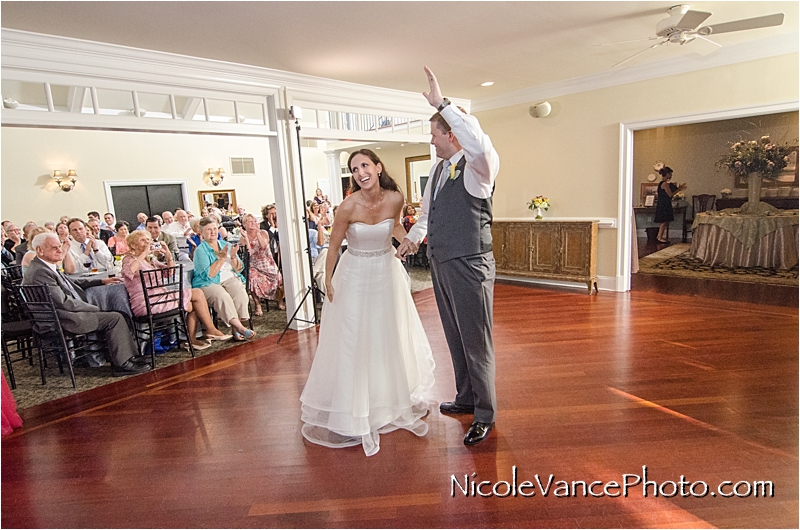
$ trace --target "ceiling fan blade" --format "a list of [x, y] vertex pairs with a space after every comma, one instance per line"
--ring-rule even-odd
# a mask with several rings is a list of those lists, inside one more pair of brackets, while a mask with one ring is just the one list
[[677, 28], [684, 31], [691, 31], [697, 28], [708, 18], [713, 14], [708, 12], [694, 11], [691, 10], [686, 12], [680, 20], [675, 26]]
[[664, 40], [640, 51], [633, 55], [613, 65], [612, 68], [614, 68], [625, 63], [629, 61], [635, 57], [649, 50], [657, 47], [667, 43], [669, 41]]
[[723, 46], [703, 36], [698, 34], [697, 37], [718, 47], [722, 47]]
[[703, 35], [707, 35], [724, 33], [761, 28], [767, 27], [778, 26], [783, 23], [784, 17], [783, 13], [776, 14], [718, 24], [707, 26], [699, 29], [698, 34]]
[[650, 38], [635, 39], [633, 40], [621, 41], [610, 43], [604, 43], [596, 44], [593, 46], [605, 46], [621, 44], [635, 42], [647, 41], [651, 41], [659, 39], [659, 37], [648, 37]]

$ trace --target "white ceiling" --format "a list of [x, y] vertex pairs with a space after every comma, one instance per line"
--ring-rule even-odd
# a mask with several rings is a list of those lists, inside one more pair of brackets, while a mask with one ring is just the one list
[[[610, 71], [611, 65], [653, 44], [645, 41], [606, 46], [594, 45], [650, 37], [673, 2], [218, 2], [34, 2], [2, 1], [2, 27], [247, 64], [382, 87], [414, 91], [428, 88], [421, 67], [428, 64], [436, 73], [447, 95], [475, 100], [527, 88]], [[690, 3], [691, 9], [713, 12], [706, 25], [782, 12], [787, 16], [782, 26], [718, 35], [713, 39], [726, 47], [750, 42], [755, 46], [777, 36], [798, 34], [798, 2], [731, 1]], [[698, 40], [683, 46], [669, 44], [644, 53], [624, 66], [629, 68], [682, 55], [713, 52], [715, 46]], [[494, 81], [496, 85], [486, 88], [478, 86], [483, 81]]]

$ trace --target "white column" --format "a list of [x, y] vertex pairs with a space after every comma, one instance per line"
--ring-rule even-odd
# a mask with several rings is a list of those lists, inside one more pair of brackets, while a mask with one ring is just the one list
[[[294, 121], [288, 118], [288, 104], [282, 109], [269, 108], [270, 126], [279, 133], [277, 137], [270, 138], [271, 154], [279, 152], [281, 156], [271, 156], [273, 177], [279, 230], [283, 278], [286, 295], [287, 319], [296, 311], [310, 282], [307, 254], [307, 236], [303, 219], [304, 211], [304, 201], [300, 189], [299, 157], [296, 132]], [[313, 297], [309, 295], [295, 318], [307, 321], [314, 321]], [[292, 329], [305, 329], [314, 325], [296, 320], [291, 325]], [[274, 119], [276, 115], [287, 116], [287, 119]]]
[[341, 203], [344, 197], [343, 196], [341, 182], [340, 155], [341, 151], [324, 151], [327, 156], [328, 172], [330, 185], [329, 200], [332, 206], [335, 206]]

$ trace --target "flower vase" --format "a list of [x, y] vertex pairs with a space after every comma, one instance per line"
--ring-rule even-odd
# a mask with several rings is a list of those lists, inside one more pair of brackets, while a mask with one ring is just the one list
[[761, 198], [761, 191], [762, 177], [761, 173], [757, 172], [753, 172], [748, 174], [748, 202], [755, 203], [760, 202]]
[[537, 207], [534, 211], [535, 211], [535, 218], [536, 220], [540, 220], [543, 219], [543, 210], [541, 207]]

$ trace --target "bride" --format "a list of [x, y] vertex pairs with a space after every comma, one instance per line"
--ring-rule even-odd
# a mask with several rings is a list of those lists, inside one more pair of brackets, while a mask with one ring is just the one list
[[[325, 283], [327, 298], [323, 307], [318, 347], [301, 400], [303, 435], [310, 442], [333, 448], [362, 445], [367, 457], [379, 452], [379, 435], [401, 428], [423, 437], [429, 427], [422, 419], [428, 411], [427, 395], [434, 383], [433, 371], [434, 363], [430, 346], [410, 294], [408, 277], [391, 244], [392, 235], [402, 241], [406, 234], [400, 219], [404, 198], [397, 185], [386, 172], [380, 159], [371, 150], [363, 149], [351, 154], [348, 161], [354, 193], [341, 203], [334, 220], [327, 254]], [[348, 246], [337, 266], [336, 259], [345, 236]]]

